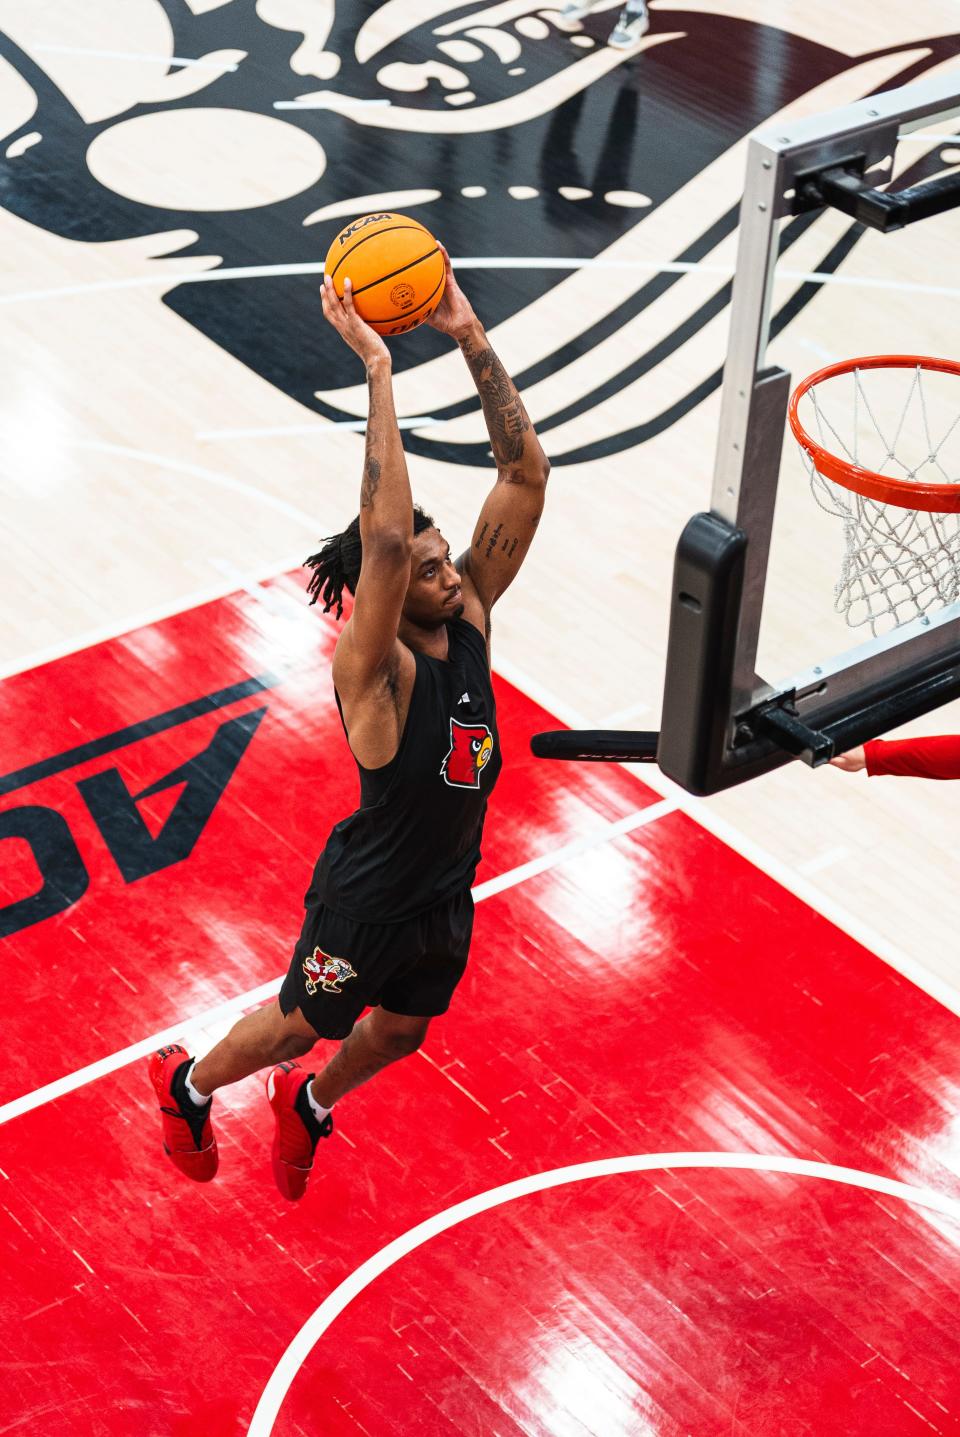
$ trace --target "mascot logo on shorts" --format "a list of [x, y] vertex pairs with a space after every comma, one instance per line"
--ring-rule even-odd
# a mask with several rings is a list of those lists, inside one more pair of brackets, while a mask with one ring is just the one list
[[442, 763], [441, 772], [447, 784], [453, 787], [479, 789], [481, 772], [490, 760], [493, 750], [493, 735], [486, 725], [466, 725], [450, 718], [450, 734], [451, 746]]
[[314, 996], [319, 988], [328, 993], [340, 994], [343, 990], [337, 985], [358, 976], [351, 964], [344, 959], [327, 955], [317, 947], [312, 954], [303, 961], [302, 967], [306, 980], [306, 990], [310, 996]]

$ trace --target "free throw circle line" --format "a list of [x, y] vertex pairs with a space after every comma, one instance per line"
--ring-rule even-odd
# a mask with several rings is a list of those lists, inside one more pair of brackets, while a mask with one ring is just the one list
[[[172, 290], [182, 284], [214, 283], [225, 281], [310, 275], [323, 276], [323, 262], [294, 263], [218, 268], [196, 271], [171, 272], [161, 270], [156, 273], [33, 290], [0, 294], [0, 306], [55, 300], [104, 292], [154, 287]], [[455, 257], [451, 261], [456, 270], [505, 269], [548, 271], [606, 270], [658, 274], [705, 274], [728, 280], [735, 274], [735, 266], [728, 264], [708, 264], [698, 261], [607, 259], [600, 257], [553, 257]], [[960, 293], [958, 286], [817, 271], [803, 271], [784, 268], [776, 271], [776, 279], [828, 286], [863, 288], [919, 295], [957, 297]], [[173, 255], [156, 258], [177, 258]]]
[[633, 1172], [688, 1168], [772, 1172], [824, 1179], [894, 1197], [933, 1210], [960, 1223], [960, 1200], [948, 1196], [854, 1169], [797, 1158], [750, 1153], [680, 1152], [621, 1156], [566, 1166], [522, 1178], [473, 1196], [429, 1218], [397, 1237], [356, 1269], [328, 1295], [301, 1328], [282, 1355], [261, 1396], [248, 1429], [248, 1437], [270, 1437], [279, 1410], [296, 1375], [317, 1342], [349, 1303], [399, 1260], [438, 1235], [472, 1217], [527, 1195], [578, 1181]]

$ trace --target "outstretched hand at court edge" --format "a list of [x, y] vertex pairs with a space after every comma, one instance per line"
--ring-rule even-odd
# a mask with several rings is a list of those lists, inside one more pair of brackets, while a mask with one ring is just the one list
[[377, 360], [384, 360], [389, 364], [391, 360], [390, 352], [383, 338], [357, 315], [354, 305], [351, 280], [347, 277], [344, 281], [344, 295], [342, 301], [338, 296], [331, 277], [327, 274], [322, 282], [321, 295], [324, 316], [359, 357], [367, 368]]
[[866, 765], [864, 746], [858, 746], [841, 755], [837, 755], [829, 761], [831, 765], [847, 772], [857, 772], [863, 770]]
[[936, 780], [960, 780], [960, 734], [917, 736], [905, 739], [890, 740], [876, 739], [831, 760], [831, 764], [847, 771], [859, 771], [865, 769], [871, 778], [884, 775], [922, 778]]
[[449, 255], [442, 243], [439, 247], [443, 256], [445, 268], [445, 285], [443, 294], [439, 303], [425, 322], [445, 334], [456, 339], [476, 321], [476, 316], [470, 303], [459, 286], [454, 275]]

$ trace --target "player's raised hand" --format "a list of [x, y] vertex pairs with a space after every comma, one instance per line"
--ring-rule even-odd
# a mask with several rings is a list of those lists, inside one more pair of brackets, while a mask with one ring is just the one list
[[344, 281], [344, 293], [342, 301], [338, 296], [331, 277], [326, 274], [321, 290], [322, 307], [326, 318], [367, 367], [376, 360], [391, 362], [390, 352], [383, 338], [357, 314], [354, 304], [351, 281], [348, 277]]
[[439, 247], [443, 256], [445, 268], [445, 288], [440, 302], [425, 322], [439, 331], [455, 339], [477, 321], [471, 304], [459, 286], [453, 272], [449, 254], [441, 243]]
[[866, 765], [864, 746], [858, 746], [841, 755], [836, 756], [830, 760], [830, 764], [846, 772], [858, 772], [863, 770]]

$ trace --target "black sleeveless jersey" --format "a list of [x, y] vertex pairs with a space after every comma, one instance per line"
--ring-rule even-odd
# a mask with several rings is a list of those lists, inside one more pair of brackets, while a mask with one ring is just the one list
[[320, 904], [356, 920], [375, 923], [404, 922], [471, 886], [480, 856], [480, 842], [488, 798], [503, 767], [485, 639], [473, 625], [460, 618], [448, 624], [449, 658], [442, 661], [414, 651], [416, 674], [407, 718], [396, 756], [387, 764], [371, 771], [358, 764], [361, 792], [359, 809], [334, 827], [316, 866], [306, 905]]

